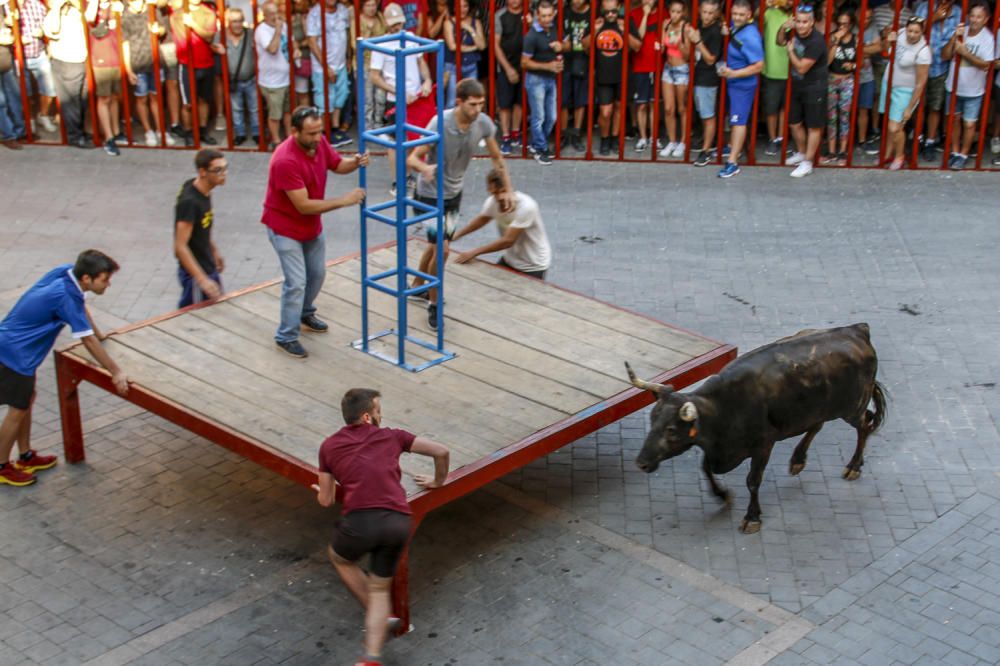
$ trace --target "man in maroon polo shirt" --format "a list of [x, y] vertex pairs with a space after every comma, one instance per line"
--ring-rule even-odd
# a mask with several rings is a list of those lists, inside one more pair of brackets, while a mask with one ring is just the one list
[[299, 107], [292, 114], [292, 134], [276, 148], [270, 160], [268, 181], [261, 222], [268, 227], [268, 236], [278, 255], [284, 276], [281, 300], [281, 320], [275, 336], [276, 345], [292, 356], [304, 358], [308, 355], [298, 339], [301, 326], [316, 333], [326, 332], [329, 326], [317, 317], [314, 301], [320, 290], [325, 276], [325, 240], [321, 219], [323, 213], [358, 204], [365, 198], [365, 190], [356, 187], [342, 197], [325, 199], [325, 190], [328, 170], [342, 175], [352, 173], [360, 166], [368, 166], [369, 160], [367, 152], [343, 159], [323, 135], [323, 120], [316, 107]]
[[[327, 507], [334, 503], [336, 482], [341, 486], [343, 496], [340, 521], [336, 524], [328, 551], [332, 563], [347, 587], [365, 609], [365, 656], [358, 664], [380, 664], [381, 649], [390, 626], [390, 585], [399, 559], [411, 532], [410, 510], [405, 491], [401, 484], [400, 455], [406, 451], [434, 458], [434, 476], [413, 475], [417, 485], [425, 489], [438, 488], [446, 482], [449, 465], [449, 451], [444, 445], [402, 430], [380, 427], [381, 415], [380, 393], [372, 389], [351, 389], [343, 397], [341, 407], [346, 426], [323, 442], [319, 454], [319, 482], [315, 487], [320, 505]], [[368, 552], [371, 556], [370, 565], [371, 575], [366, 575], [356, 562]]]

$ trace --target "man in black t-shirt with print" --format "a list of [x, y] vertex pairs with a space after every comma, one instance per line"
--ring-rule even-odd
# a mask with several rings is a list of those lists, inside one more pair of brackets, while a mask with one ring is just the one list
[[[618, 0], [601, 0], [601, 11], [594, 24], [595, 73], [596, 96], [599, 109], [600, 155], [609, 155], [612, 151], [617, 150], [616, 141], [620, 124], [620, 108], [623, 54], [626, 44], [624, 29], [625, 21], [620, 17]], [[585, 48], [589, 50], [592, 36], [588, 33], [583, 40]], [[638, 43], [637, 30], [632, 25], [632, 35]]]
[[220, 275], [224, 268], [224, 262], [211, 237], [211, 230], [214, 223], [210, 194], [213, 189], [225, 184], [228, 166], [222, 153], [211, 149], [202, 149], [196, 155], [195, 160], [198, 176], [185, 182], [179, 191], [175, 207], [174, 251], [178, 261], [178, 278], [183, 291], [177, 308], [182, 308], [206, 300], [214, 300], [220, 295], [222, 286]]
[[814, 29], [815, 19], [812, 6], [804, 5], [798, 8], [793, 19], [789, 20], [778, 34], [776, 43], [787, 48], [792, 79], [788, 121], [796, 146], [796, 152], [788, 158], [786, 164], [797, 166], [790, 175], [796, 178], [805, 177], [812, 173], [826, 120], [826, 97], [828, 81], [828, 68], [826, 44], [822, 35]]
[[590, 4], [585, 0], [572, 0], [565, 10], [563, 29], [564, 41], [567, 47], [565, 55], [565, 74], [563, 78], [560, 125], [563, 129], [562, 140], [564, 149], [568, 144], [579, 152], [586, 152], [585, 135], [585, 117], [589, 94], [589, 53], [583, 42], [584, 36], [590, 32]]
[[705, 166], [714, 159], [714, 147], [720, 78], [716, 69], [716, 64], [721, 56], [723, 47], [722, 23], [719, 0], [703, 0], [699, 3], [700, 29], [694, 29], [690, 24], [687, 28], [687, 38], [695, 50], [694, 93], [694, 103], [703, 128], [703, 139], [702, 148], [693, 163], [697, 167]]

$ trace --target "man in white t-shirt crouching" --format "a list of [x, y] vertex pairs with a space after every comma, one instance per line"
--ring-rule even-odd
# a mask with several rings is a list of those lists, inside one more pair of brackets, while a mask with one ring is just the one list
[[498, 239], [474, 249], [457, 254], [455, 259], [456, 263], [466, 263], [480, 255], [500, 251], [505, 251], [498, 263], [528, 276], [543, 279], [551, 263], [551, 247], [540, 214], [539, 206], [533, 198], [519, 191], [514, 192], [514, 209], [502, 213], [497, 200], [506, 192], [505, 177], [496, 169], [489, 172], [486, 178], [487, 188], [491, 195], [485, 202], [479, 215], [454, 234], [453, 241], [480, 229], [492, 220], [496, 221], [500, 235]]

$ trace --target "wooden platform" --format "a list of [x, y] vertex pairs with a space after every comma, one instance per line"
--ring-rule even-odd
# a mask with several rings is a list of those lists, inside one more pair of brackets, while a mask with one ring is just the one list
[[[622, 362], [628, 360], [641, 376], [684, 386], [716, 372], [737, 355], [734, 348], [481, 261], [448, 265], [445, 284], [445, 341], [456, 358], [418, 373], [408, 372], [350, 347], [360, 336], [360, 257], [355, 255], [331, 261], [317, 308], [331, 330], [325, 334], [302, 333], [302, 341], [311, 356], [301, 361], [277, 349], [273, 337], [279, 318], [280, 280], [231, 294], [211, 306], [196, 306], [122, 329], [104, 343], [133, 383], [128, 400], [307, 486], [315, 482], [317, 453], [321, 441], [343, 425], [338, 402], [349, 387], [374, 387], [383, 393], [383, 425], [403, 428], [449, 445], [453, 470], [444, 489], [421, 492], [404, 476], [417, 524], [425, 513], [650, 403], [652, 396], [629, 385]], [[83, 379], [113, 391], [109, 375], [97, 366], [80, 344], [55, 353], [67, 460], [78, 463], [85, 456], [75, 387]], [[369, 289], [371, 333], [394, 326], [396, 300]], [[369, 268], [375, 272], [395, 265], [395, 247], [389, 244], [369, 253]], [[432, 341], [423, 306], [411, 303], [408, 313], [412, 333]], [[402, 466], [406, 473], [432, 473], [429, 459], [404, 454]], [[410, 242], [410, 264], [415, 266], [422, 242]]]

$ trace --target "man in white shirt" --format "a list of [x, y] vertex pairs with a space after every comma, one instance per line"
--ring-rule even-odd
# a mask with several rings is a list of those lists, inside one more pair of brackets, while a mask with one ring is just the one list
[[[306, 35], [311, 55], [311, 80], [316, 104], [322, 113], [329, 113], [332, 127], [330, 142], [336, 148], [353, 142], [341, 128], [341, 112], [350, 94], [350, 83], [346, 64], [350, 54], [350, 47], [348, 38], [351, 16], [347, 6], [335, 0], [319, 0], [308, 12], [306, 22]], [[324, 53], [327, 85], [324, 93], [324, 66], [319, 63]], [[325, 29], [325, 44], [323, 37]]]
[[948, 165], [951, 170], [961, 170], [966, 164], [975, 136], [984, 98], [987, 81], [987, 72], [996, 47], [993, 34], [986, 26], [990, 13], [986, 5], [977, 2], [969, 8], [967, 18], [969, 25], [959, 24], [952, 38], [942, 50], [942, 58], [947, 61], [959, 56], [958, 62], [950, 67], [945, 85], [949, 97], [954, 89], [956, 93], [953, 136], [953, 146], [959, 146], [959, 150], [953, 150]]
[[[291, 105], [289, 84], [290, 76], [288, 31], [283, 18], [275, 2], [269, 1], [262, 5], [263, 22], [256, 28], [254, 37], [257, 57], [258, 74], [257, 79], [262, 97], [266, 100], [268, 112], [268, 126], [270, 134], [270, 145], [272, 149], [281, 141], [279, 130], [279, 121], [284, 125], [286, 136], [291, 136]], [[293, 45], [293, 59], [300, 57], [298, 48]]]
[[471, 250], [456, 254], [455, 263], [466, 263], [480, 255], [500, 251], [505, 251], [497, 264], [542, 280], [551, 264], [551, 247], [540, 214], [539, 206], [533, 198], [521, 192], [514, 192], [514, 209], [501, 213], [498, 201], [507, 191], [504, 175], [494, 168], [487, 176], [487, 188], [491, 195], [485, 202], [479, 215], [454, 234], [453, 241], [480, 229], [492, 220], [496, 221], [500, 237], [496, 240]]

